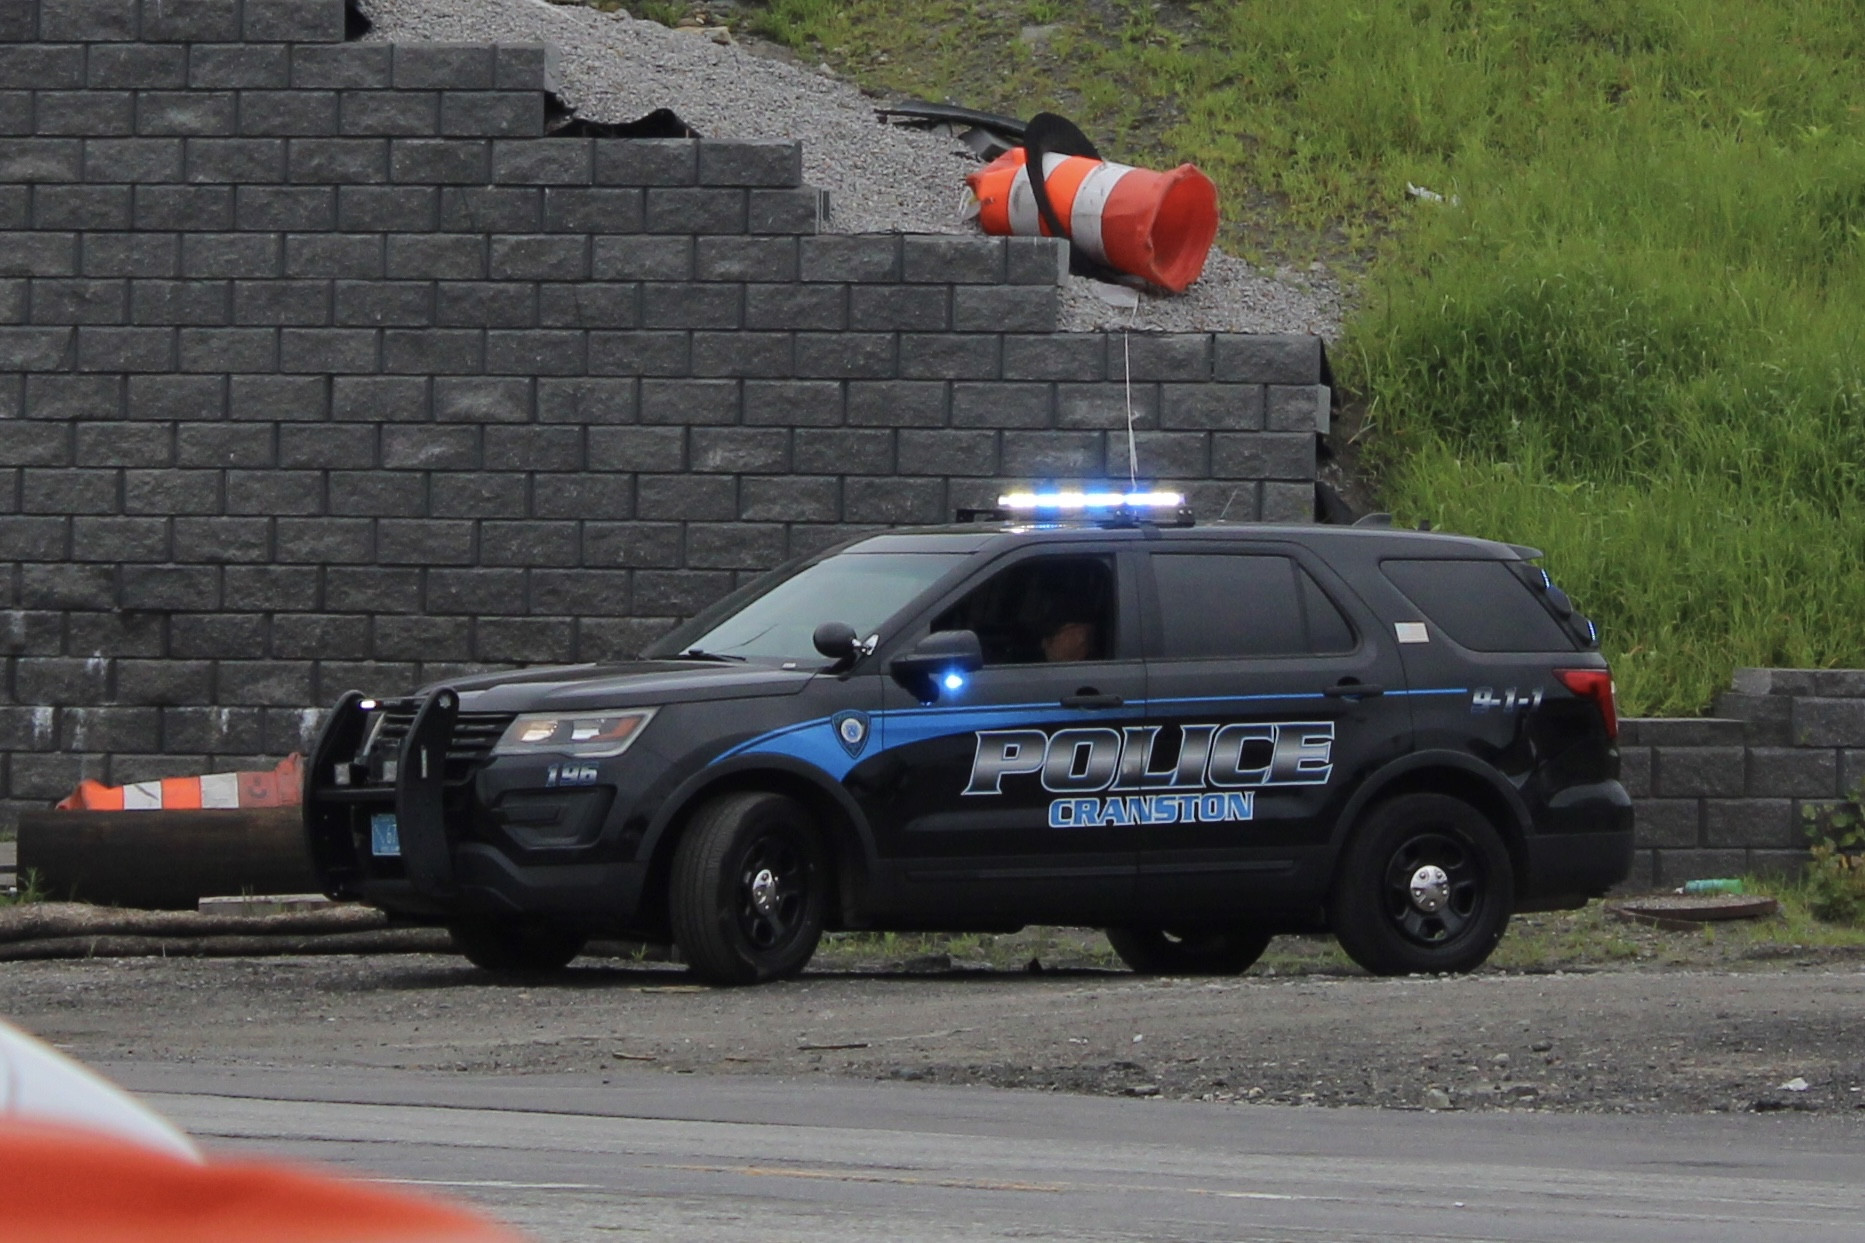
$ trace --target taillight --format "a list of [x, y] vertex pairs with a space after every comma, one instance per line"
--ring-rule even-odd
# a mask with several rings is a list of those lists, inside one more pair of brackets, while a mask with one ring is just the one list
[[1618, 727], [1615, 692], [1612, 676], [1609, 670], [1597, 669], [1580, 670], [1564, 669], [1554, 671], [1554, 676], [1569, 690], [1579, 696], [1593, 700], [1600, 711], [1608, 739], [1617, 739]]

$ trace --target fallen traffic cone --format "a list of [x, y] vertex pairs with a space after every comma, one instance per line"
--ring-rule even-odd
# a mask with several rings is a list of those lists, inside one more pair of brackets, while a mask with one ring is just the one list
[[73, 794], [56, 805], [60, 811], [112, 811], [227, 809], [298, 806], [302, 798], [301, 756], [293, 753], [271, 771], [222, 773], [196, 777], [168, 778], [116, 787], [85, 779]]

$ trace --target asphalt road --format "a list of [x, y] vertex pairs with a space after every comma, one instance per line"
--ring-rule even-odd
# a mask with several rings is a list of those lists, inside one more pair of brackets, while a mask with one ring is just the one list
[[1495, 1240], [1577, 1241], [1857, 1240], [1865, 1208], [1865, 1138], [1851, 1118], [1766, 1115], [1639, 1117], [1296, 1108], [1097, 1098], [988, 1089], [634, 1072], [498, 1077], [385, 1070], [302, 1071], [145, 1063], [102, 1066], [216, 1151], [297, 1157], [464, 1197], [543, 1240], [688, 1239], [813, 1243], [978, 1239]]

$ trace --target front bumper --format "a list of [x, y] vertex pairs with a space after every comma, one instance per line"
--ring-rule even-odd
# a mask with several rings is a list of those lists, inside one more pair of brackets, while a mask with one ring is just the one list
[[[464, 713], [457, 692], [441, 687], [422, 699], [374, 706], [355, 691], [344, 696], [323, 728], [307, 772], [303, 814], [309, 850], [322, 889], [333, 898], [359, 900], [408, 917], [442, 919], [468, 913], [554, 915], [593, 924], [622, 922], [639, 906], [646, 868], [633, 860], [606, 859], [601, 838], [613, 791], [579, 791], [603, 796], [586, 808], [571, 839], [509, 848], [501, 838], [522, 838], [523, 828], [502, 829], [504, 817], [488, 803], [510, 801], [535, 819], [541, 802], [564, 802], [560, 794], [541, 799], [526, 789], [485, 789], [491, 749], [514, 714]], [[400, 854], [377, 855], [373, 847], [371, 822], [392, 815], [399, 838]]]

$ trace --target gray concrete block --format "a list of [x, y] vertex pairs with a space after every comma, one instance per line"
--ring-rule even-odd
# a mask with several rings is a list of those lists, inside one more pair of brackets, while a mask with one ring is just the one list
[[[693, 275], [699, 281], [735, 281], [784, 282], [797, 280], [799, 265], [797, 240], [793, 238], [730, 237], [702, 237], [695, 239]], [[671, 239], [647, 238], [643, 241], [663, 241]]]
[[369, 563], [373, 556], [372, 523], [366, 519], [332, 516], [328, 517], [282, 518], [277, 521], [275, 536], [275, 559], [282, 564], [308, 564], [353, 565]]
[[485, 346], [485, 371], [491, 375], [540, 376], [546, 375], [573, 376], [585, 374], [588, 369], [585, 334], [577, 331], [553, 330], [499, 330], [487, 331]]
[[[117, 662], [117, 690], [119, 697], [130, 703], [155, 707], [210, 702], [212, 698], [213, 668], [211, 662], [124, 659]], [[170, 713], [161, 713], [166, 740], [171, 747], [176, 740], [166, 737]]]
[[436, 323], [445, 326], [523, 328], [536, 326], [538, 319], [538, 286], [528, 282], [466, 282], [444, 281], [437, 284], [436, 307]]
[[1792, 799], [1705, 799], [1704, 804], [1705, 845], [1714, 848], [1732, 848], [1791, 849], [1803, 846], [1806, 840]]
[[[109, 610], [117, 608], [116, 575], [111, 566], [27, 565], [20, 566], [20, 602], [29, 609]], [[77, 618], [67, 618], [67, 625], [77, 625]]]
[[439, 426], [427, 424], [400, 426], [383, 426], [380, 432], [381, 455], [380, 466], [392, 470], [475, 470], [481, 466], [480, 429], [474, 426]]
[[128, 282], [120, 280], [55, 279], [32, 281], [29, 320], [39, 324], [123, 324], [128, 316]]
[[229, 386], [229, 417], [236, 419], [268, 419], [312, 422], [328, 419], [330, 410], [330, 382], [323, 377], [261, 376], [232, 376]]
[[337, 193], [334, 187], [292, 187], [242, 186], [238, 188], [236, 220], [237, 226], [241, 230], [308, 232], [335, 230], [337, 220]]
[[537, 322], [542, 327], [605, 329], [633, 328], [640, 324], [640, 286], [632, 284], [600, 284], [588, 282], [546, 284], [538, 287]]
[[93, 182], [147, 183], [180, 181], [183, 176], [183, 139], [152, 139], [123, 138], [119, 139], [95, 139], [84, 143], [83, 177]]
[[737, 187], [796, 187], [802, 185], [802, 145], [797, 142], [745, 142], [714, 139], [698, 142], [698, 180], [701, 185]]
[[279, 369], [278, 330], [270, 328], [213, 328], [184, 327], [178, 330], [177, 370], [190, 373], [271, 372]]
[[78, 92], [39, 91], [36, 102], [34, 131], [43, 136], [109, 137], [130, 135], [136, 132], [134, 94], [127, 91], [86, 90]]
[[899, 339], [900, 377], [908, 379], [993, 380], [1002, 377], [1002, 336], [990, 334], [934, 334], [904, 333]]
[[[0, 369], [25, 372], [70, 370], [76, 344], [80, 370], [105, 370], [114, 368], [83, 365], [81, 332], [106, 333], [124, 331], [107, 329], [33, 328], [0, 328]], [[118, 339], [111, 337], [95, 337], [92, 356], [93, 362], [102, 361], [110, 345]]]
[[378, 332], [368, 329], [307, 328], [286, 328], [281, 330], [279, 344], [280, 370], [289, 373], [317, 373], [339, 375], [369, 374], [378, 371], [380, 362], [380, 342]]
[[843, 519], [848, 523], [894, 525], [935, 523], [948, 519], [943, 480], [934, 479], [906, 479], [891, 475], [883, 477], [849, 477], [843, 481]]
[[962, 332], [1051, 332], [1057, 327], [1059, 309], [1058, 292], [1054, 287], [1036, 286], [960, 286], [952, 290], [952, 323], [955, 330]]
[[754, 234], [804, 236], [818, 233], [829, 217], [827, 194], [810, 187], [795, 189], [751, 189], [747, 195], [747, 231]]
[[1865, 670], [1855, 669], [1821, 669], [1812, 671], [1813, 685], [1812, 694], [1819, 697], [1846, 698], [1865, 698]]
[[1156, 387], [1147, 383], [1130, 388], [1119, 384], [1077, 384], [1063, 383], [1056, 385], [1056, 426], [1066, 428], [1126, 428], [1130, 419], [1134, 428], [1155, 429], [1158, 423]]
[[996, 285], [1006, 281], [1005, 239], [957, 235], [907, 235], [901, 238], [902, 256], [902, 279], [910, 283], [968, 284]]
[[154, 136], [232, 136], [238, 133], [236, 95], [232, 92], [169, 92], [147, 91], [136, 94], [135, 130], [138, 134]]
[[690, 374], [690, 333], [677, 331], [659, 332], [638, 331], [634, 332], [591, 332], [589, 343], [589, 370], [592, 375], [680, 376]]
[[1743, 793], [1744, 775], [1744, 750], [1739, 747], [1702, 747], [1658, 746], [1654, 753], [1654, 789], [1664, 797], [1702, 796], [1715, 797], [1738, 797]]
[[437, 92], [350, 90], [341, 92], [339, 98], [340, 133], [346, 136], [413, 137], [438, 135], [442, 132], [440, 98]]
[[460, 378], [443, 377], [433, 380], [434, 417], [439, 421], [490, 423], [511, 423], [530, 422], [535, 412], [533, 385], [528, 380], [511, 378]]
[[744, 420], [747, 425], [788, 427], [837, 426], [844, 420], [844, 398], [842, 386], [833, 382], [798, 380], [746, 380], [744, 391]]
[[1746, 791], [1750, 796], [1773, 797], [1829, 798], [1840, 795], [1838, 752], [1831, 749], [1768, 747], [1752, 747], [1747, 751], [1748, 765]]
[[289, 180], [296, 183], [328, 185], [362, 185], [386, 183], [390, 176], [391, 141], [378, 138], [298, 138], [289, 142]]
[[299, 89], [275, 91], [241, 91], [239, 107], [239, 133], [250, 136], [320, 136], [336, 132], [339, 127], [339, 94], [334, 91], [311, 91]]
[[86, 84], [86, 48], [80, 44], [53, 45], [33, 43], [0, 45], [0, 89], [34, 89], [43, 90], [80, 89]]
[[89, 423], [76, 426], [74, 438], [67, 429], [48, 425], [39, 428], [29, 425], [16, 428], [15, 445], [30, 445], [37, 437], [32, 433], [54, 433], [58, 442], [76, 440], [69, 452], [60, 455], [62, 460], [12, 461], [7, 453], [14, 445], [0, 445], [0, 463], [12, 465], [51, 465], [159, 467], [173, 465], [175, 432], [169, 425], [144, 423]]
[[1003, 378], [1007, 380], [1059, 380], [1081, 382], [1098, 382], [1106, 377], [1106, 346], [1101, 334], [1060, 334], [1041, 333], [1029, 335], [1010, 334], [1002, 337]]
[[346, 185], [338, 188], [338, 228], [350, 232], [429, 232], [438, 226], [439, 192], [433, 186], [412, 186]]
[[195, 563], [261, 563], [270, 559], [270, 516], [206, 517], [178, 518], [173, 521], [174, 556], [177, 560]]
[[537, 188], [443, 187], [441, 194], [441, 229], [451, 232], [501, 232], [536, 233], [544, 229], [543, 202], [544, 191]]
[[691, 186], [697, 182], [698, 159], [697, 155], [698, 143], [692, 140], [596, 139], [593, 146], [596, 184], [635, 186]]
[[370, 624], [368, 617], [340, 614], [295, 614], [276, 617], [272, 627], [272, 656], [284, 659], [355, 659], [368, 655], [371, 650]]
[[755, 330], [839, 331], [849, 326], [848, 287], [841, 285], [750, 284], [745, 287], [745, 328]]
[[38, 38], [48, 43], [117, 42], [135, 41], [138, 37], [138, 0], [38, 0], [39, 16]]
[[1006, 257], [1006, 279], [1013, 284], [1060, 285], [1068, 273], [1071, 247], [1065, 239], [1040, 237], [1012, 237], [1005, 239]]
[[1313, 481], [1266, 481], [1260, 485], [1261, 492], [1260, 517], [1263, 522], [1297, 524], [1313, 522], [1315, 518], [1315, 494]]
[[554, 232], [579, 232], [597, 234], [625, 234], [638, 232], [642, 227], [644, 212], [643, 191], [630, 188], [554, 187], [543, 192], [543, 229]]
[[324, 479], [316, 472], [286, 472], [274, 470], [228, 470], [224, 476], [226, 502], [225, 507], [227, 514], [269, 517], [280, 515], [314, 515], [324, 511]]
[[491, 156], [490, 143], [477, 139], [390, 139], [390, 175], [395, 182], [439, 185], [446, 184], [482, 184], [490, 180]]
[[336, 376], [332, 382], [332, 418], [341, 421], [395, 423], [419, 423], [429, 418], [429, 386], [425, 379], [413, 377]]
[[1805, 747], [1865, 747], [1865, 700], [1849, 698], [1821, 698], [1798, 696], [1793, 700], [1791, 723], [1794, 745]]
[[674, 473], [686, 469], [685, 446], [686, 432], [680, 427], [631, 427], [593, 427], [588, 431], [587, 464], [590, 471]]
[[393, 85], [400, 89], [449, 90], [494, 90], [497, 86], [497, 48], [488, 44], [452, 43], [415, 44], [407, 43], [394, 45]]
[[223, 509], [220, 471], [133, 470], [124, 473], [124, 509], [126, 513], [169, 517], [190, 514], [215, 514]]
[[847, 420], [850, 425], [877, 427], [943, 427], [949, 422], [949, 396], [946, 384], [930, 381], [851, 381], [847, 387]]
[[885, 379], [906, 374], [901, 362], [901, 339], [889, 333], [851, 332], [840, 334], [802, 333], [795, 338], [796, 374], [801, 378]]
[[628, 379], [577, 378], [557, 380], [549, 379], [539, 380], [537, 387], [537, 417], [540, 422], [560, 422], [597, 426], [634, 423], [638, 416], [635, 381]]
[[76, 182], [83, 179], [83, 144], [77, 140], [66, 138], [0, 138], [0, 183], [41, 183]]
[[429, 515], [438, 518], [520, 518], [527, 515], [529, 480], [521, 473], [492, 473], [480, 471], [466, 474], [453, 473], [430, 483]]
[[282, 263], [282, 241], [278, 235], [269, 233], [202, 233], [184, 235], [182, 242], [181, 265], [183, 273], [190, 278], [214, 279], [268, 278], [278, 276]]
[[377, 90], [390, 88], [393, 76], [393, 44], [301, 44], [290, 47], [292, 86], [307, 89]]
[[584, 526], [584, 564], [591, 566], [619, 566], [649, 568], [677, 568], [681, 562], [683, 526], [672, 523], [608, 523], [592, 522]]
[[424, 282], [393, 282], [362, 281], [358, 282], [336, 282], [334, 289], [334, 323], [340, 326], [388, 326], [423, 327], [433, 324], [435, 316], [433, 286]]
[[730, 330], [694, 332], [692, 339], [692, 372], [697, 377], [737, 377], [784, 378], [795, 374], [794, 337], [784, 333], [755, 333]]
[[77, 369], [81, 371], [106, 372], [160, 372], [173, 370], [176, 365], [174, 332], [167, 327], [125, 327], [85, 326], [77, 329]]
[[726, 594], [735, 584], [732, 575], [722, 572], [676, 570], [672, 571], [643, 571], [637, 573], [635, 584], [635, 607], [642, 612], [680, 616], [692, 614]]
[[[329, 566], [324, 572], [323, 609], [328, 612], [355, 612], [390, 615], [411, 613], [419, 610], [422, 591], [422, 572], [417, 569], [399, 569], [338, 564]], [[289, 572], [296, 572], [295, 567], [284, 567]], [[378, 636], [382, 619], [378, 617]]]
[[592, 272], [595, 279], [604, 281], [643, 280], [686, 281], [694, 276], [695, 238], [681, 236], [644, 236], [640, 237], [597, 237], [592, 240]]
[[647, 189], [645, 199], [644, 230], [653, 234], [741, 234], [747, 232], [746, 191], [720, 188], [671, 188], [654, 186]]
[[275, 434], [273, 426], [268, 424], [230, 426], [214, 423], [187, 423], [178, 427], [175, 432], [176, 462], [181, 467], [254, 468], [276, 466]]
[[403, 564], [430, 566], [472, 564], [475, 556], [475, 524], [470, 521], [385, 518], [377, 523], [377, 562], [384, 565]]
[[108, 470], [46, 470], [26, 469], [21, 472], [21, 509], [27, 514], [112, 514], [119, 510], [116, 473]]
[[643, 474], [637, 477], [636, 510], [639, 517], [646, 520], [716, 521], [729, 520], [737, 515], [737, 482], [733, 477], [686, 474], [674, 475]]
[[184, 229], [233, 230], [236, 218], [236, 189], [229, 185], [193, 186], [171, 185], [137, 186], [134, 197], [134, 214], [137, 227], [141, 229]]
[[792, 465], [796, 472], [806, 475], [839, 474], [876, 474], [893, 472], [896, 468], [895, 437], [891, 431], [884, 429], [858, 430], [836, 427], [796, 429], [793, 435]]
[[1620, 780], [1629, 795], [1636, 800], [1651, 797], [1653, 789], [1653, 757], [1650, 747], [1624, 745], [1622, 738], [1620, 748]]
[[1326, 410], [1324, 390], [1316, 386], [1269, 385], [1265, 391], [1265, 426], [1272, 431], [1303, 432], [1326, 431], [1320, 412]]
[[901, 277], [901, 238], [896, 235], [829, 235], [802, 239], [798, 242], [801, 280], [808, 282], [897, 283]]
[[[71, 558], [82, 563], [112, 562], [117, 563], [146, 562], [165, 562], [179, 558], [194, 561], [211, 559], [179, 552], [171, 553], [170, 520], [159, 517], [86, 517], [73, 518], [71, 538]], [[186, 519], [177, 519], [177, 527]]]
[[[640, 399], [641, 421], [650, 424], [731, 424], [739, 421], [741, 397], [738, 380], [718, 380], [644, 379], [641, 385]], [[759, 382], [745, 382], [748, 389]]]
[[[186, 180], [195, 183], [222, 183], [224, 187], [234, 183], [279, 183], [287, 180], [287, 145], [281, 138], [187, 138]], [[205, 226], [197, 224], [191, 228], [197, 231]]]
[[1315, 468], [1315, 437], [1311, 434], [1266, 432], [1262, 433], [1215, 433], [1212, 442], [1212, 476], [1222, 479], [1272, 479], [1313, 481]]
[[159, 717], [156, 707], [64, 707], [60, 713], [60, 748], [74, 752], [113, 752], [118, 751], [149, 752], [159, 750]]
[[735, 569], [761, 572], [773, 568], [787, 557], [787, 530], [782, 524], [755, 525], [742, 523], [702, 524], [690, 525], [687, 536], [687, 566], [696, 569]]
[[166, 612], [217, 607], [219, 600], [219, 570], [214, 566], [184, 565], [150, 566], [123, 566], [120, 575], [122, 608], [140, 611]]
[[274, 41], [292, 43], [341, 43], [345, 36], [345, 0], [244, 0], [242, 35], [247, 42]]
[[516, 470], [572, 472], [584, 468], [583, 429], [566, 426], [492, 426], [485, 429], [487, 462]]
[[683, 328], [732, 329], [740, 327], [743, 320], [743, 292], [741, 286], [730, 284], [689, 284], [650, 282], [641, 287], [641, 322], [644, 327], [652, 329], [679, 329]]
[[1621, 743], [1627, 745], [1686, 747], [1739, 747], [1745, 739], [1741, 721], [1704, 718], [1628, 718], [1620, 719]]
[[538, 235], [534, 236], [493, 236], [490, 241], [488, 274], [492, 280], [580, 281], [588, 278], [590, 269], [589, 243], [587, 238], [579, 236]]
[[86, 50], [86, 69], [84, 85], [94, 89], [113, 90], [146, 89], [182, 89], [189, 85], [190, 53], [187, 47], [143, 44], [116, 44], [112, 45], [94, 45]]
[[625, 615], [632, 607], [631, 575], [624, 571], [539, 569], [529, 574], [527, 599], [533, 613], [545, 615], [581, 615], [614, 616]]
[[[291, 48], [279, 45], [234, 44], [197, 44], [186, 48], [186, 79], [184, 83], [174, 83], [200, 90], [285, 90], [291, 86]], [[163, 52], [182, 52], [182, 48], [168, 49]]]
[[899, 433], [898, 469], [904, 475], [922, 475], [994, 477], [999, 474], [996, 431], [906, 429]]
[[278, 429], [278, 459], [280, 467], [286, 469], [367, 469], [380, 465], [377, 452], [378, 430], [370, 426], [335, 426], [324, 424], [281, 423]]
[[313, 699], [312, 683], [313, 665], [304, 661], [263, 660], [259, 661], [224, 661], [219, 664], [217, 688], [221, 704], [233, 706], [270, 706], [301, 708]]
[[[77, 235], [69, 233], [16, 233], [0, 233], [0, 276], [65, 277], [77, 275]], [[116, 274], [99, 271], [96, 275]]]
[[[68, 555], [70, 518], [66, 516], [25, 516], [7, 514], [0, 516], [0, 538], [5, 538], [13, 556], [23, 559], [46, 562], [63, 561]], [[61, 574], [69, 573], [69, 566], [59, 565], [55, 567]], [[100, 607], [111, 607], [107, 601]]]
[[471, 655], [471, 618], [454, 618], [403, 616], [376, 618], [373, 632], [373, 650], [378, 659], [395, 660], [440, 659], [465, 660]]
[[396, 279], [454, 280], [482, 280], [487, 278], [487, 242], [485, 237], [471, 234], [440, 234], [436, 235], [398, 234], [387, 238], [386, 276]]
[[[8, 467], [29, 466], [68, 466], [73, 464], [73, 439], [70, 427], [49, 423], [10, 426], [4, 438], [0, 438], [0, 466]], [[86, 462], [86, 465], [114, 464]]]
[[580, 531], [577, 523], [572, 521], [492, 521], [480, 523], [479, 564], [490, 566], [574, 566], [580, 563]]
[[542, 94], [537, 92], [482, 92], [449, 90], [440, 95], [440, 132], [449, 136], [508, 138], [538, 138], [544, 134], [544, 103]]
[[1294, 334], [1217, 334], [1214, 339], [1214, 378], [1220, 381], [1286, 385], [1314, 385], [1321, 375], [1321, 343], [1318, 337]]
[[212, 427], [226, 411], [225, 380], [218, 376], [151, 375], [128, 377], [124, 411], [129, 418], [183, 421], [200, 420]]
[[493, 178], [498, 184], [533, 186], [589, 186], [594, 178], [593, 140], [555, 138], [524, 141], [501, 141], [493, 144]]
[[785, 428], [694, 428], [691, 432], [690, 470], [704, 474], [755, 474], [784, 473], [790, 469], [790, 434]]
[[479, 660], [505, 662], [561, 662], [571, 660], [574, 654], [574, 629], [570, 619], [498, 617], [481, 617], [476, 625], [474, 635], [474, 655]]
[[501, 44], [497, 50], [495, 88], [504, 91], [556, 91], [559, 57], [557, 48], [549, 43], [532, 44]]
[[1184, 334], [1134, 333], [1117, 337], [1107, 333], [1109, 378], [1119, 381], [1164, 381], [1178, 384], [1201, 385], [1211, 380], [1213, 364], [1213, 339], [1211, 334]]
[[1003, 433], [1002, 470], [1006, 476], [1021, 479], [1062, 479], [1075, 480], [1098, 479], [1107, 473], [1104, 438], [1100, 432], [1049, 432], [1007, 431]]
[[1752, 745], [1771, 746], [1787, 746], [1792, 744], [1791, 716], [1792, 700], [1788, 696], [1746, 695], [1735, 692], [1723, 692], [1713, 701], [1712, 712], [1715, 717], [1742, 721], [1744, 739]]
[[38, 0], [6, 0], [5, 4], [0, 4], [0, 42], [32, 42], [38, 38]]

